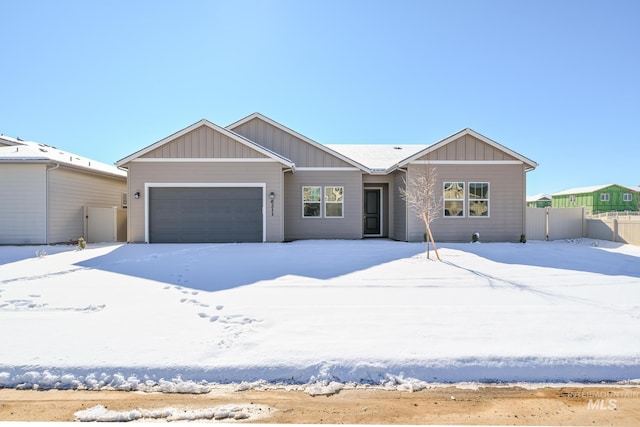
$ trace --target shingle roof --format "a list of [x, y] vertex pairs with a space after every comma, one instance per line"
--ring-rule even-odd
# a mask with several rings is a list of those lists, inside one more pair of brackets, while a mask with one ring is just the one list
[[5, 141], [16, 143], [15, 145], [5, 146], [0, 146], [0, 162], [53, 162], [86, 170], [126, 178], [126, 172], [121, 170], [114, 166], [90, 159], [79, 156], [47, 145], [29, 141], [15, 140], [2, 136], [1, 138]]
[[397, 164], [402, 160], [428, 147], [428, 145], [400, 145], [378, 144], [328, 144], [326, 147], [356, 161], [373, 171], [386, 171]]

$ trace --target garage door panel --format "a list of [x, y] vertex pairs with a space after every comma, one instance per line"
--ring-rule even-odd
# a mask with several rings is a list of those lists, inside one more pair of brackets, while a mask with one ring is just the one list
[[218, 242], [261, 242], [263, 238], [263, 191], [261, 187], [240, 187], [228, 188], [206, 187], [201, 188], [179, 187], [152, 187], [149, 196], [149, 238], [151, 243], [195, 243]]

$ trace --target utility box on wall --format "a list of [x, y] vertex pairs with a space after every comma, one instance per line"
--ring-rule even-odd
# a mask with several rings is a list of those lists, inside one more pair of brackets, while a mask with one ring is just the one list
[[127, 210], [123, 208], [113, 207], [101, 207], [85, 206], [85, 219], [86, 241], [92, 243], [117, 242], [126, 241]]

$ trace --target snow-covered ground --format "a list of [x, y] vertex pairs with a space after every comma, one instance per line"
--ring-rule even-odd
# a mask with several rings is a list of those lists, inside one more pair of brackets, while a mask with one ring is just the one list
[[279, 244], [122, 245], [90, 245], [82, 252], [72, 247], [0, 247], [0, 387], [153, 390], [172, 392], [205, 392], [211, 383], [263, 384], [267, 383], [312, 384], [311, 392], [329, 392], [345, 383], [404, 384], [472, 381], [491, 382], [639, 381], [640, 377], [640, 247], [586, 239], [556, 242], [443, 244], [440, 249], [441, 262], [425, 259], [424, 245], [380, 240], [348, 241], [303, 241]]

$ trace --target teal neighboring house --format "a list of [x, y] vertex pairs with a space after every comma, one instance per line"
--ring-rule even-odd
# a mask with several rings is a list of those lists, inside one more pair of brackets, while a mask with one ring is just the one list
[[551, 207], [552, 203], [552, 199], [551, 195], [542, 193], [534, 196], [528, 196], [526, 199], [526, 203], [527, 207], [538, 208], [542, 208]]
[[640, 193], [637, 188], [632, 188], [623, 186], [616, 184], [609, 184], [596, 186], [569, 189], [552, 195], [552, 207], [584, 207], [587, 213], [594, 214], [616, 211], [620, 212], [629, 211], [635, 211], [639, 210], [638, 199]]

